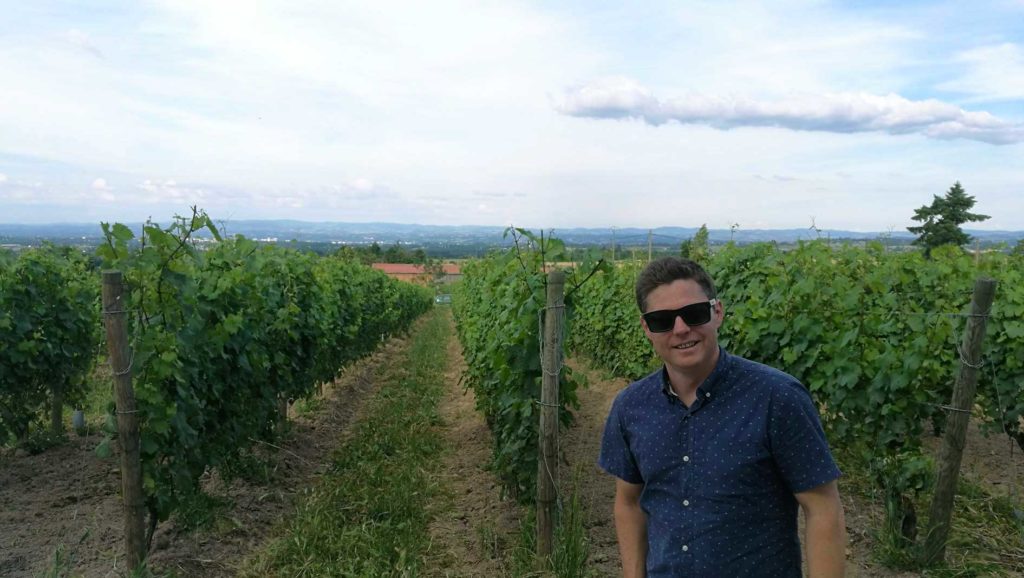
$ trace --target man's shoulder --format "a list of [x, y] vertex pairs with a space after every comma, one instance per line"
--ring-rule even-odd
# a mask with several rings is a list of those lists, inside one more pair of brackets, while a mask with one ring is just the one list
[[806, 393], [807, 389], [798, 379], [782, 370], [765, 364], [736, 355], [730, 353], [730, 360], [732, 364], [732, 379], [751, 385], [764, 388], [768, 390], [777, 390], [787, 391], [798, 390]]
[[663, 367], [644, 377], [632, 382], [620, 391], [615, 398], [615, 405], [626, 407], [632, 407], [644, 405], [661, 392], [664, 386], [663, 377]]

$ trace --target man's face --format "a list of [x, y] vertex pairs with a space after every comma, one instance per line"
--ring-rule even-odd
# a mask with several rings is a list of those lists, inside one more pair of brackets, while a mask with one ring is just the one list
[[[684, 373], [700, 374], [712, 370], [717, 359], [718, 350], [717, 333], [723, 318], [723, 310], [720, 303], [715, 304], [711, 320], [707, 324], [691, 327], [687, 326], [680, 317], [676, 318], [672, 330], [660, 333], [651, 332], [642, 317], [641, 321], [646, 335], [651, 342], [657, 354], [669, 368]], [[648, 295], [646, 312], [678, 309], [691, 304], [709, 301], [697, 281], [686, 279], [659, 286]]]

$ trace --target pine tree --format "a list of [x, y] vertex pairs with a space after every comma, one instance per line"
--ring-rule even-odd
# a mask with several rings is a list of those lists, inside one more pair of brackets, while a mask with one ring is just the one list
[[960, 229], [960, 225], [967, 222], [977, 222], [987, 220], [990, 216], [968, 212], [976, 202], [974, 197], [966, 194], [958, 180], [942, 198], [935, 194], [931, 206], [923, 206], [916, 210], [912, 219], [921, 222], [920, 226], [908, 227], [908, 230], [919, 237], [912, 243], [923, 247], [926, 257], [936, 247], [944, 245], [964, 246], [971, 241], [971, 237]]
[[709, 231], [704, 223], [693, 237], [682, 242], [680, 246], [680, 253], [681, 257], [690, 259], [696, 262], [703, 264], [710, 255], [709, 236]]

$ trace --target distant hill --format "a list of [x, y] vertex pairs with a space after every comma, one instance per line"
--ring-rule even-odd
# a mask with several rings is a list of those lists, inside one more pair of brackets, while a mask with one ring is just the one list
[[[310, 222], [290, 220], [242, 220], [219, 223], [229, 235], [240, 234], [250, 238], [284, 242], [292, 240], [303, 242], [359, 244], [379, 243], [385, 245], [393, 243], [448, 246], [469, 245], [501, 246], [511, 243], [502, 237], [506, 227], [490, 226], [453, 226], [383, 223]], [[577, 228], [555, 229], [555, 235], [571, 245], [597, 245], [646, 246], [649, 233], [652, 245], [661, 247], [675, 245], [697, 233], [697, 227], [661, 227], [650, 230], [632, 227], [610, 228]], [[723, 243], [732, 240], [740, 244], [769, 241], [791, 243], [822, 237], [835, 241], [885, 239], [899, 243], [908, 243], [914, 238], [908, 231], [876, 232], [862, 232], [838, 230], [814, 230], [802, 229], [755, 229], [749, 230], [709, 229], [711, 243]], [[98, 244], [102, 238], [100, 226], [94, 223], [57, 223], [37, 225], [0, 224], [0, 243], [46, 240], [84, 244]], [[1024, 237], [1024, 231], [989, 231], [965, 229], [968, 234], [984, 243], [1015, 243]], [[142, 223], [128, 224], [135, 231], [141, 231]]]

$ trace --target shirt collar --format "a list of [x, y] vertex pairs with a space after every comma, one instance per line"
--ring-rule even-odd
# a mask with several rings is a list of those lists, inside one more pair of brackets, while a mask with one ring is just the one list
[[[715, 367], [711, 373], [697, 389], [697, 403], [703, 403], [709, 401], [713, 397], [722, 393], [728, 388], [729, 382], [726, 378], [732, 365], [732, 357], [723, 347], [719, 346], [719, 356]], [[662, 391], [670, 400], [679, 398], [671, 387], [667, 372], [667, 368], [663, 365], [660, 375], [661, 387]]]

